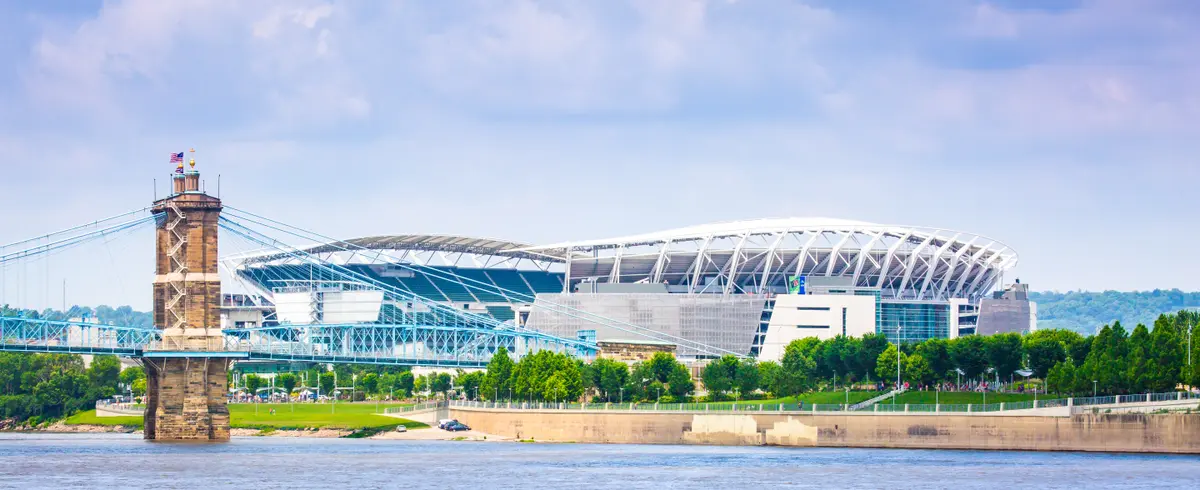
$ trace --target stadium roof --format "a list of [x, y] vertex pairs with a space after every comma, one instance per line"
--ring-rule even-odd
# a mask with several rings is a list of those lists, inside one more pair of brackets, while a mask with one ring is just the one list
[[614, 238], [558, 243], [527, 248], [520, 250], [568, 260], [568, 278], [611, 283], [645, 282], [687, 288], [688, 293], [722, 291], [726, 294], [782, 287], [790, 276], [837, 276], [849, 278], [856, 287], [878, 288], [898, 299], [941, 300], [953, 297], [980, 297], [1001, 279], [999, 274], [1017, 264], [1017, 253], [999, 241], [979, 235], [946, 229], [892, 225], [828, 218], [772, 218], [709, 224]]
[[937, 244], [953, 236], [961, 245], [970, 246], [972, 238], [987, 239], [996, 250], [1005, 249], [1012, 253], [1010, 249], [999, 242], [977, 235], [950, 230], [894, 225], [885, 225], [859, 221], [819, 217], [814, 218], [771, 218], [724, 222], [686, 227], [656, 232], [614, 238], [566, 242], [530, 247], [522, 249], [565, 258], [567, 251], [586, 251], [601, 249], [664, 244], [670, 242], [680, 242], [757, 235], [772, 235], [784, 233], [803, 232], [833, 233], [849, 232], [898, 236], [907, 236], [909, 240], [919, 240], [934, 236]]
[[[405, 234], [364, 237], [310, 246], [301, 250], [314, 254], [342, 252], [348, 249], [387, 250], [404, 250], [461, 253], [484, 255], [494, 255], [546, 261], [548, 257], [543, 254], [524, 252], [520, 250], [530, 247], [529, 244], [493, 239], [452, 235], [426, 234]], [[267, 262], [284, 257], [288, 254], [270, 254], [252, 258], [248, 262]]]

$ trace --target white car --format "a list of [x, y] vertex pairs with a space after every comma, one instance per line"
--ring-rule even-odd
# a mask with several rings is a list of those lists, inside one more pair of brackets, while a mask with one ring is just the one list
[[407, 430], [406, 426], [402, 425], [398, 425], [395, 430], [397, 431], [395, 432], [399, 432], [403, 433], [408, 431]]

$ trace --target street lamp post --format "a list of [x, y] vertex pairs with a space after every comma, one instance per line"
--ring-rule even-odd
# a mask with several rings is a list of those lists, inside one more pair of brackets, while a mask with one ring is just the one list
[[898, 327], [898, 337], [896, 346], [897, 354], [897, 375], [896, 390], [899, 390], [901, 385], [901, 366], [900, 357], [901, 359], [900, 343], [902, 338], [902, 334], [903, 326]]

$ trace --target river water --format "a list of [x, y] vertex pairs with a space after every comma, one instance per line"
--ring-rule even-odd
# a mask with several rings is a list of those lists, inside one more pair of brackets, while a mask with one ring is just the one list
[[1200, 457], [1155, 455], [863, 449], [541, 444], [423, 441], [389, 441], [263, 437], [237, 438], [227, 444], [172, 444], [144, 442], [139, 435], [109, 434], [0, 434], [0, 488], [255, 488], [455, 488], [590, 489], [599, 488], [710, 489], [804, 487], [839, 488], [942, 488], [964, 489], [1077, 488], [1200, 488]]

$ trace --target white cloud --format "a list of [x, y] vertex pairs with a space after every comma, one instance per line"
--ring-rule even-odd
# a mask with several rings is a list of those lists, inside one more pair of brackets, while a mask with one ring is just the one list
[[[103, 192], [88, 186], [75, 193], [79, 202], [119, 203], [142, 187], [111, 175], [158, 172], [161, 155], [185, 140], [207, 151], [204, 162], [225, 172], [226, 190], [247, 209], [271, 209], [329, 233], [452, 231], [534, 241], [636, 232], [722, 219], [809, 213], [960, 228], [998, 237], [1018, 248], [1047, 287], [1122, 287], [1047, 259], [1052, 247], [1087, 239], [1098, 244], [1094, 256], [1124, 254], [1100, 235], [1102, 220], [1174, 213], [1187, 206], [1171, 197], [1196, 165], [1180, 155], [1196, 154], [1200, 105], [1200, 63], [1191, 52], [1197, 38], [1184, 16], [1165, 8], [1101, 2], [1067, 12], [1012, 11], [990, 4], [873, 14], [830, 2], [818, 7], [785, 0], [575, 2], [544, 0], [403, 3], [131, 1], [109, 1], [87, 21], [62, 20], [33, 40], [28, 59], [10, 60], [23, 72], [25, 84], [0, 95], [0, 102], [30, 100], [0, 116], [0, 165], [36, 161], [43, 167], [21, 167], [30, 179], [52, 180], [47, 169], [80, 168], [74, 179], [106, 178]], [[1172, 270], [1174, 286], [1200, 276], [1200, 270]], [[83, 211], [62, 207], [53, 215], [73, 220]], [[1150, 236], [1159, 231], [1143, 221], [1128, 219]], [[1141, 272], [1139, 286], [1151, 285], [1156, 276]], [[413, 203], [438, 201], [433, 214]], [[1179, 242], [1200, 237], [1184, 230]]]

